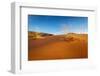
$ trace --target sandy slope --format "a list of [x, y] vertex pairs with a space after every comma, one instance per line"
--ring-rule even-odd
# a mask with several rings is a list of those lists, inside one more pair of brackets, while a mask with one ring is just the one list
[[71, 58], [69, 59], [74, 58], [87, 58], [88, 45], [87, 40], [88, 36], [87, 38], [87, 34], [69, 34], [65, 37], [64, 35], [48, 36], [42, 39], [33, 40], [31, 39], [30, 38], [29, 43], [28, 58], [30, 60], [42, 60], [40, 59], [44, 60], [47, 59], [45, 60], [52, 59], [67, 59]]

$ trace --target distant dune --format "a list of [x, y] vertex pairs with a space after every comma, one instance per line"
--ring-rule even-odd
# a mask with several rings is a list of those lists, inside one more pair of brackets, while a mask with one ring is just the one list
[[53, 36], [53, 34], [44, 33], [40, 32], [31, 32], [32, 31], [28, 32], [28, 38], [31, 39], [32, 39], [32, 37], [36, 35], [36, 33], [39, 33], [37, 34], [42, 36], [42, 37], [49, 36]]
[[87, 58], [88, 56], [88, 35], [86, 34], [80, 34], [70, 33], [66, 35], [59, 35], [47, 34], [43, 37], [45, 38], [32, 39], [32, 38], [32, 36], [27, 36], [30, 37], [31, 37], [31, 38], [29, 38], [28, 43], [28, 60], [42, 60], [57, 59], [66, 59], [81, 58]]

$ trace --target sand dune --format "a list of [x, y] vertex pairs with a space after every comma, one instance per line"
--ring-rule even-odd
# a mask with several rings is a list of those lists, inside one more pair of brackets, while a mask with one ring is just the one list
[[88, 35], [86, 34], [78, 34], [71, 33], [67, 34], [65, 37], [65, 35], [61, 35], [45, 36], [45, 37], [41, 39], [42, 38], [38, 39], [34, 40], [35, 39], [29, 39], [28, 46], [29, 47], [28, 50], [28, 60], [42, 60], [57, 59], [65, 59], [80, 58], [87, 58], [88, 56], [88, 40], [87, 42], [88, 38]]

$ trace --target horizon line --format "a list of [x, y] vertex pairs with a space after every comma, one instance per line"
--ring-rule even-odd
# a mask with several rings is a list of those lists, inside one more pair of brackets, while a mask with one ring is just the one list
[[55, 33], [50, 33], [44, 32], [32, 31], [27, 31], [29, 32], [33, 32], [44, 33], [56, 35], [67, 34], [71, 33], [82, 34], [88, 34], [88, 32], [74, 32], [62, 33], [57, 34]]

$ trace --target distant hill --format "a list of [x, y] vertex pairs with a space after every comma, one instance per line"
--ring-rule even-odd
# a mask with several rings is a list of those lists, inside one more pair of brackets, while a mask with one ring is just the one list
[[53, 36], [53, 34], [46, 33], [40, 32], [28, 31], [28, 36], [30, 39], [34, 36], [36, 36], [36, 34], [40, 35], [42, 37], [49, 36]]

